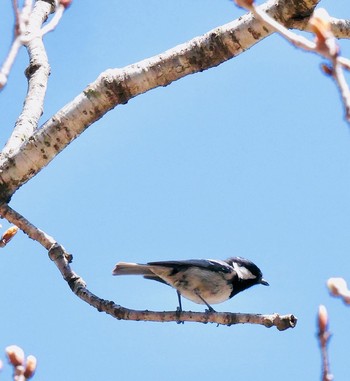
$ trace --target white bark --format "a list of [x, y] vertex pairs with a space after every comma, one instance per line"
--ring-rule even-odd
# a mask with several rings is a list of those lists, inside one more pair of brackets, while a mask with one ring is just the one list
[[[180, 45], [161, 54], [121, 69], [111, 69], [103, 73], [79, 95], [47, 121], [43, 126], [28, 137], [26, 133], [15, 134], [9, 141], [5, 150], [0, 156], [0, 201], [7, 201], [18, 188], [35, 175], [72, 141], [77, 137], [90, 125], [119, 104], [125, 104], [132, 98], [149, 90], [161, 86], [165, 86], [187, 75], [200, 72], [220, 64], [242, 53], [273, 32], [267, 26], [254, 18], [250, 13], [232, 22], [215, 29], [200, 37], [195, 38], [184, 44]], [[296, 25], [300, 28], [305, 28], [307, 20], [319, 0], [289, 1], [280, 1], [274, 0], [266, 3], [263, 7], [272, 17], [289, 27]], [[23, 113], [30, 125], [32, 118]], [[46, 63], [45, 57], [41, 57], [40, 63]], [[24, 139], [23, 143], [18, 144], [18, 139]]]
[[17, 121], [11, 136], [8, 142], [2, 150], [2, 154], [7, 155], [9, 154], [29, 138], [37, 128], [41, 116], [43, 112], [43, 108], [50, 68], [44, 45], [40, 33], [40, 29], [42, 25], [46, 20], [52, 9], [51, 4], [44, 1], [39, 1], [35, 3], [34, 8], [29, 17], [28, 24], [23, 25], [24, 30], [21, 30], [21, 35], [16, 38], [16, 41], [21, 41], [27, 45], [28, 52], [30, 59], [30, 64], [26, 71], [28, 79], [28, 89], [27, 94], [22, 111]]

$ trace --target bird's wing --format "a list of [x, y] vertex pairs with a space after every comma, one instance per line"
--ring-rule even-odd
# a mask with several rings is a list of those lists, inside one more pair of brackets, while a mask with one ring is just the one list
[[164, 284], [169, 285], [166, 281], [159, 277], [155, 275], [145, 275], [142, 277], [148, 280], [152, 280], [157, 281]]
[[208, 259], [209, 260], [201, 259], [194, 259], [190, 260], [168, 261], [164, 261], [150, 262], [146, 264], [153, 266], [159, 266], [171, 268], [178, 271], [186, 269], [193, 266], [197, 267], [211, 271], [218, 272], [230, 273], [234, 270], [232, 266], [225, 262], [220, 260], [216, 260]]

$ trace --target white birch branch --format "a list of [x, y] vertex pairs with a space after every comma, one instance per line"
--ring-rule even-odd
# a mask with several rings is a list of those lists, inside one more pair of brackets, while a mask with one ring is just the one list
[[339, 39], [350, 39], [350, 20], [339, 19], [331, 17], [331, 21], [332, 31], [335, 37]]
[[[34, 176], [90, 125], [116, 106], [127, 102], [134, 97], [159, 86], [166, 86], [173, 82], [190, 74], [197, 73], [216, 66], [242, 53], [267, 36], [272, 33], [272, 29], [264, 23], [256, 19], [249, 13], [232, 22], [224, 25], [161, 54], [121, 69], [111, 69], [103, 73], [78, 96], [54, 115], [47, 122], [19, 147], [15, 148], [11, 154], [0, 154], [0, 202], [8, 201], [16, 190], [27, 181]], [[291, 28], [296, 20], [300, 25], [301, 20], [309, 17], [319, 0], [307, 0], [295, 2], [272, 0], [261, 7], [274, 19]]]
[[[350, 39], [350, 20], [340, 19], [332, 17], [330, 18], [332, 32], [337, 39]], [[310, 32], [312, 30], [311, 29], [308, 24], [309, 18], [309, 17], [305, 18], [300, 19], [302, 20], [294, 19], [292, 22], [288, 27], [290, 29], [294, 29], [302, 31], [306, 31]]]
[[29, 67], [27, 68], [26, 73], [28, 80], [28, 88], [22, 111], [16, 122], [15, 127], [7, 143], [3, 149], [1, 154], [6, 155], [10, 154], [31, 136], [38, 126], [39, 119], [43, 112], [43, 108], [50, 68], [44, 45], [41, 37], [39, 33], [42, 25], [46, 20], [52, 9], [51, 4], [45, 1], [37, 1], [29, 17], [28, 24], [25, 29], [24, 34], [19, 36], [15, 41], [20, 38], [21, 42], [26, 44], [29, 55], [30, 61]]
[[19, 35], [13, 40], [11, 47], [7, 56], [0, 69], [0, 91], [6, 86], [10, 72], [20, 49], [22, 45]]

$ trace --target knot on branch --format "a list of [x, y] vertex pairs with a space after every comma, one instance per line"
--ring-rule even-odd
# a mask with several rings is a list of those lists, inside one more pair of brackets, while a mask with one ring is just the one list
[[68, 263], [72, 263], [73, 257], [73, 255], [66, 252], [65, 250], [61, 245], [56, 242], [51, 247], [48, 252], [49, 258], [54, 262], [55, 262], [62, 259], [66, 260]]
[[38, 64], [31, 64], [26, 68], [25, 72], [25, 75], [28, 80], [40, 67], [40, 65]]
[[280, 315], [276, 313], [277, 314], [272, 315], [273, 319], [274, 320], [270, 322], [270, 327], [275, 326], [279, 331], [283, 331], [290, 328], [295, 328], [295, 327], [297, 323], [297, 319], [293, 314], [281, 316]]
[[47, 3], [51, 6], [51, 8], [50, 13], [54, 13], [56, 10], [56, 4], [57, 4], [55, 0], [40, 0]]
[[[6, 183], [2, 182], [0, 184], [0, 206], [6, 204], [8, 204], [11, 200], [12, 195], [9, 187]], [[1, 161], [1, 157], [0, 159]]]
[[281, 2], [281, 4], [277, 4], [278, 11], [277, 12], [279, 20], [285, 27], [289, 28], [293, 28], [296, 22], [307, 22], [313, 12], [319, 1], [317, 0], [306, 0], [302, 1], [298, 0], [292, 0], [288, 2]]
[[67, 280], [67, 282], [72, 291], [76, 294], [82, 289], [84, 289], [86, 288], [86, 284], [82, 278], [76, 275]]

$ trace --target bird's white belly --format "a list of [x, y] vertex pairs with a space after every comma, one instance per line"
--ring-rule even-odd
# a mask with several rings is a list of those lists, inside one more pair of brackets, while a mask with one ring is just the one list
[[199, 295], [209, 304], [217, 304], [227, 300], [229, 298], [232, 291], [232, 286], [228, 279], [230, 278], [230, 274], [224, 274], [206, 270], [202, 268], [198, 268], [194, 267], [190, 269], [187, 269], [185, 273], [180, 271], [176, 274], [171, 274], [171, 270], [168, 268], [162, 268], [159, 267], [151, 269], [154, 273], [180, 292], [182, 296], [198, 304], [205, 304], [202, 299], [197, 295]]

